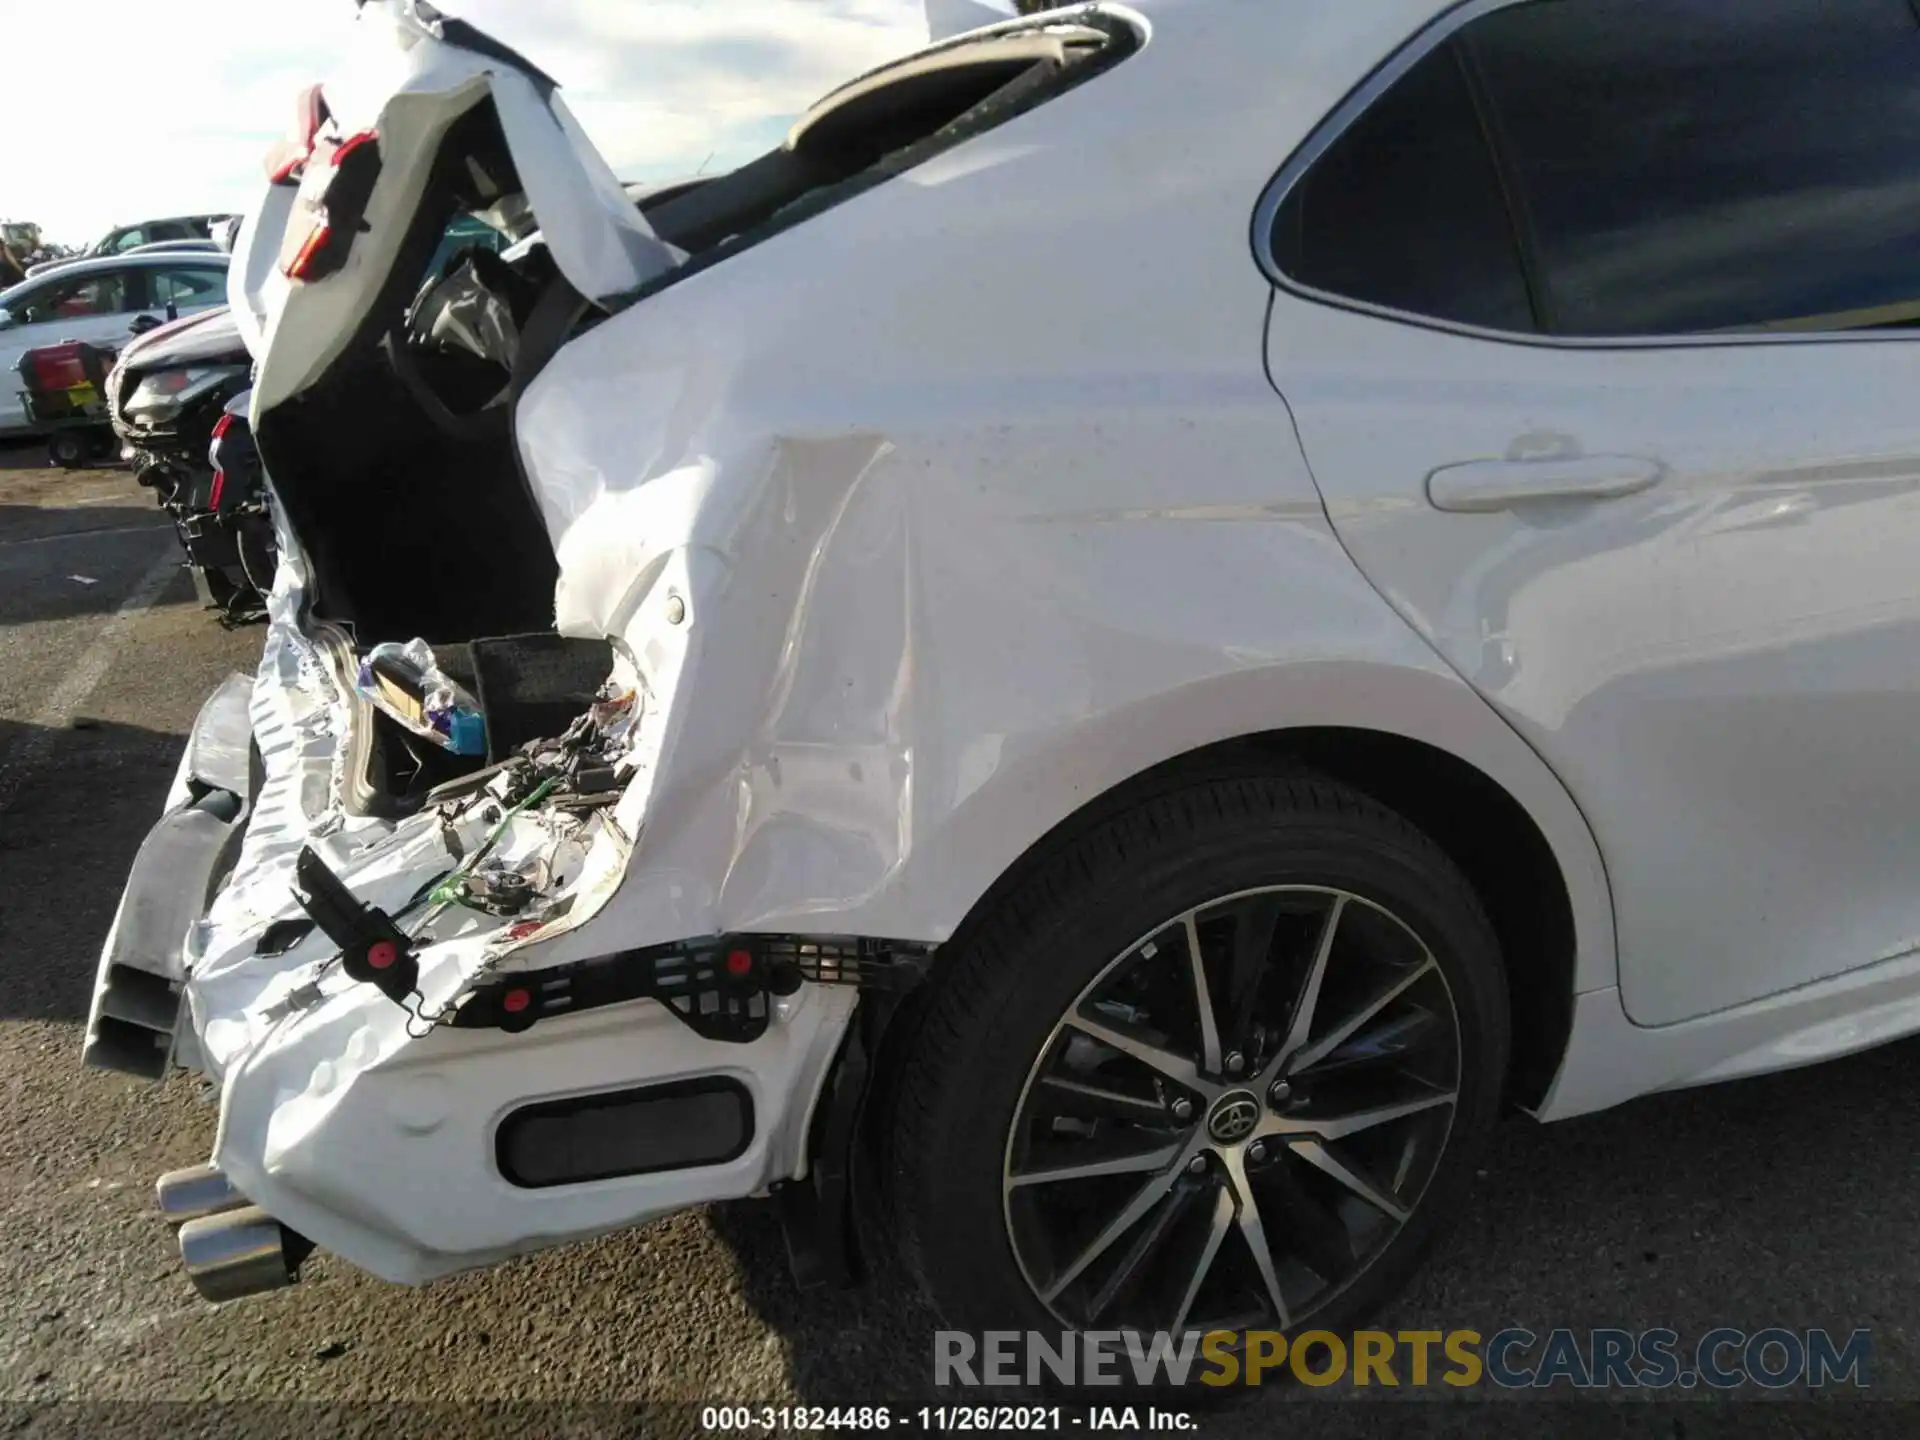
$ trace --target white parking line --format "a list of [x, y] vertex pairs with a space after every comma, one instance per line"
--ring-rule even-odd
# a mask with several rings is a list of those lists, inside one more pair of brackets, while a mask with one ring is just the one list
[[180, 557], [170, 549], [143, 574], [130, 595], [110, 617], [93, 642], [46, 699], [25, 730], [0, 760], [0, 816], [10, 809], [25, 778], [45, 760], [58, 733], [63, 732], [112, 669], [140, 616], [150, 609], [180, 567]]

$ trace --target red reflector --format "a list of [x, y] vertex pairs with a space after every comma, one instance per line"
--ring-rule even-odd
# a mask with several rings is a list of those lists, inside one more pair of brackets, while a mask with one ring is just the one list
[[318, 224], [311, 232], [293, 259], [286, 267], [284, 272], [288, 278], [299, 280], [305, 278], [320, 253], [332, 241], [330, 227], [325, 224]]
[[216, 441], [222, 439], [227, 433], [231, 427], [235, 417], [229, 413], [223, 413], [212, 429], [211, 438]]
[[378, 137], [377, 131], [370, 129], [348, 137], [341, 142], [332, 154], [331, 164], [336, 167], [342, 164], [353, 152], [370, 143], [377, 143]]
[[528, 990], [516, 988], [508, 991], [502, 997], [501, 1006], [506, 1012], [515, 1014], [525, 1011], [531, 1003], [531, 994]]
[[743, 977], [751, 973], [753, 966], [753, 955], [744, 949], [735, 949], [728, 954], [725, 961], [725, 967], [728, 973], [736, 977]]
[[219, 509], [224, 489], [225, 477], [224, 469], [215, 469], [209, 493], [209, 508], [215, 511]]
[[367, 961], [370, 967], [376, 970], [384, 970], [392, 967], [398, 959], [398, 948], [390, 941], [382, 940], [374, 943], [367, 949]]

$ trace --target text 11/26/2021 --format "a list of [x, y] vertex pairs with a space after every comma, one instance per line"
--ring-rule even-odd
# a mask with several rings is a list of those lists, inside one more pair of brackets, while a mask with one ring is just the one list
[[1191, 1433], [1199, 1428], [1195, 1417], [1188, 1412], [1152, 1406], [1054, 1406], [964, 1405], [922, 1407], [781, 1405], [775, 1406], [704, 1406], [700, 1425], [705, 1432], [725, 1434], [773, 1434], [810, 1431], [1001, 1434], [1035, 1432]]

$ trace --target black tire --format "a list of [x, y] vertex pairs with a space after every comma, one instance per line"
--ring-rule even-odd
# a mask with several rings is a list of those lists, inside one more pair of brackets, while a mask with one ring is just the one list
[[1403, 1288], [1460, 1200], [1499, 1111], [1509, 1052], [1508, 1000], [1499, 943], [1471, 886], [1443, 851], [1405, 820], [1350, 788], [1314, 775], [1296, 773], [1198, 779], [1152, 794], [1048, 849], [1021, 880], [974, 915], [942, 956], [918, 1020], [901, 1040], [887, 1120], [888, 1207], [904, 1257], [950, 1325], [976, 1333], [993, 1328], [1060, 1334], [1066, 1316], [1042, 1303], [1014, 1251], [1012, 1208], [1001, 1187], [1014, 1162], [1009, 1132], [1044, 1049], [1056, 1055], [1055, 1026], [1095, 980], [1170, 919], [1220, 897], [1269, 886], [1330, 887], [1392, 912], [1435, 961], [1454, 1010], [1458, 1085], [1451, 1121], [1408, 1218], [1366, 1265], [1299, 1322], [1340, 1333], [1358, 1326]]
[[48, 439], [49, 464], [62, 469], [83, 469], [88, 461], [89, 442], [86, 436], [77, 431], [65, 431], [56, 433]]

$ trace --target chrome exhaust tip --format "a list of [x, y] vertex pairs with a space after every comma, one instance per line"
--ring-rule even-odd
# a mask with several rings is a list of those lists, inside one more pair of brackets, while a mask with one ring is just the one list
[[181, 1257], [190, 1280], [202, 1298], [218, 1304], [293, 1285], [311, 1245], [254, 1205], [186, 1221], [177, 1233]]
[[163, 1218], [170, 1224], [178, 1226], [192, 1220], [245, 1207], [250, 1203], [215, 1166], [206, 1164], [169, 1172], [159, 1177], [156, 1186], [157, 1205]]

